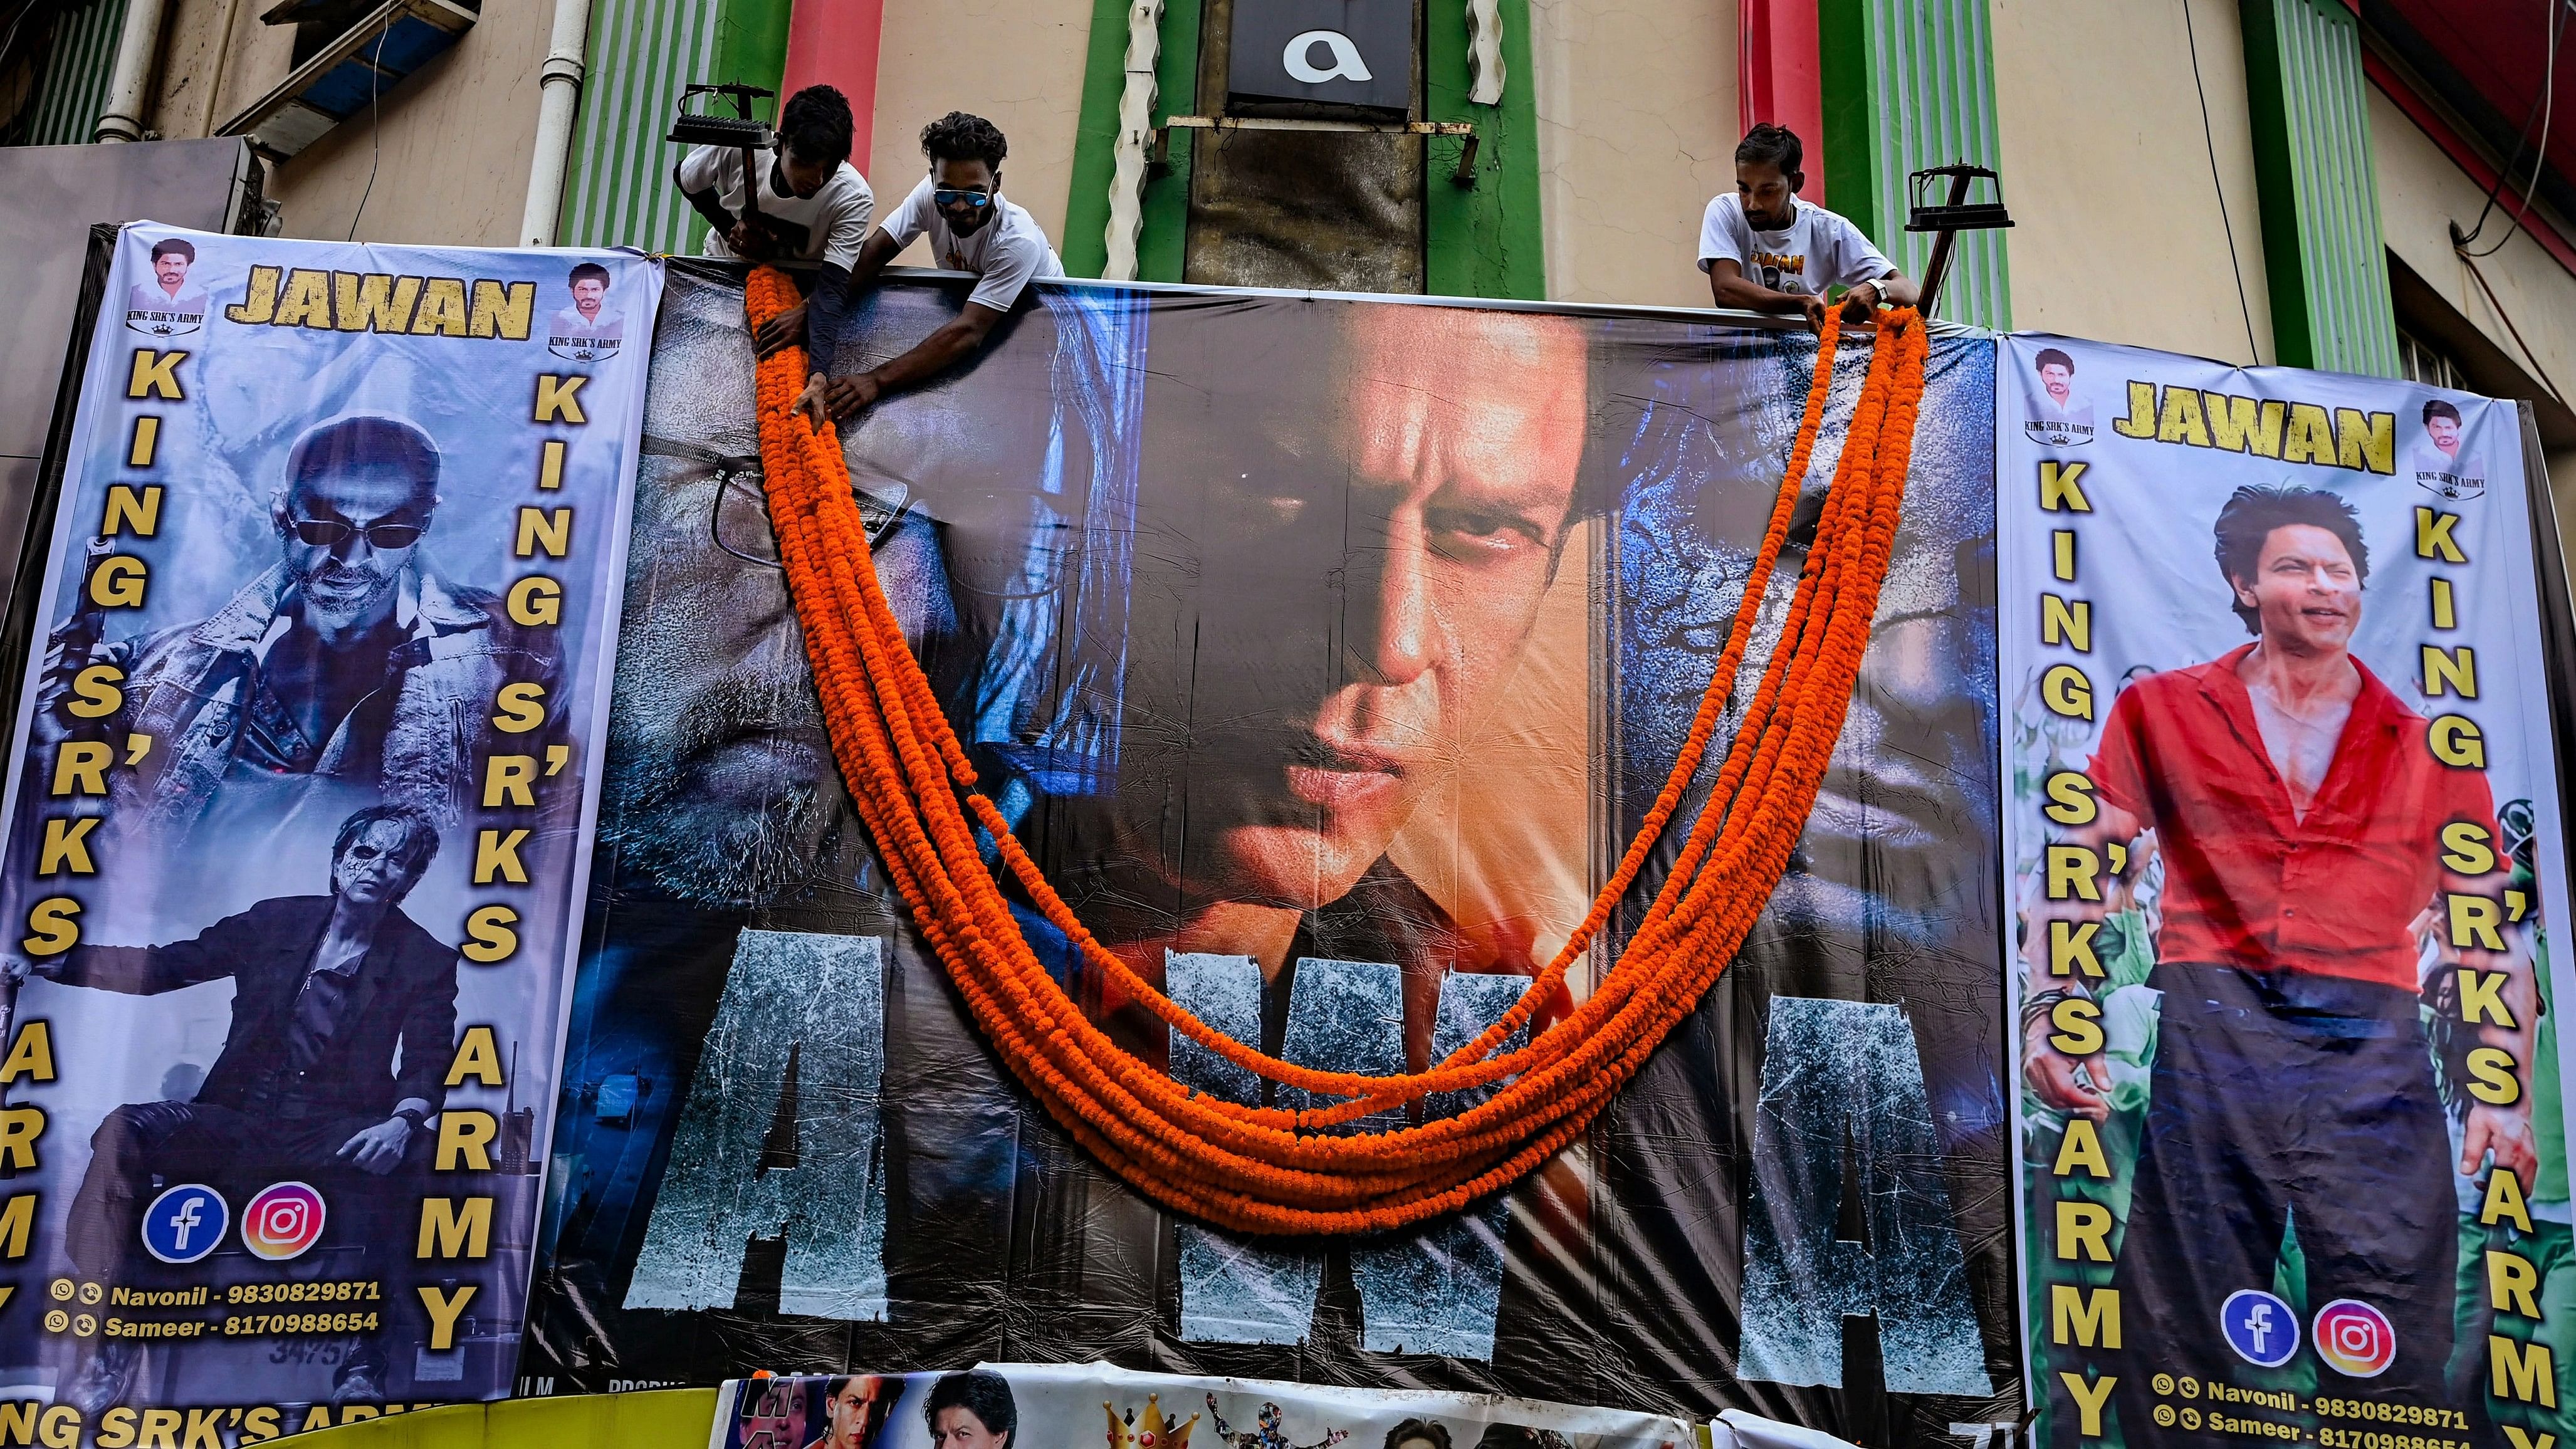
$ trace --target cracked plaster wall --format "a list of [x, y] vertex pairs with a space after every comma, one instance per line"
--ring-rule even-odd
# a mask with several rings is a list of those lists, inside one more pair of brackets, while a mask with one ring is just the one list
[[1710, 291], [1695, 262], [1700, 218], [1710, 196], [1733, 185], [1732, 149], [1737, 138], [1736, 5], [1729, 0], [1530, 0], [1535, 78], [1510, 77], [1509, 84], [1535, 83], [1549, 299], [1562, 301], [1707, 306]]
[[[982, 115], [1001, 128], [1010, 145], [1002, 176], [1005, 196], [1029, 211], [1061, 253], [1093, 6], [1089, 0], [885, 0], [872, 146], [866, 170], [882, 218], [926, 173], [918, 136], [924, 125], [953, 109]], [[917, 242], [896, 260], [899, 265], [932, 265], [925, 243]]]
[[[2248, 360], [2246, 309], [2265, 364], [2274, 360], [2249, 120], [2241, 20], [2235, 0], [2191, 0], [2191, 33], [2186, 35], [2182, 0], [1993, 0], [1993, 34], [2000, 172], [2016, 227], [2009, 233], [2013, 321], [2017, 327], [2127, 343], [2241, 363]], [[2195, 40], [2211, 123], [2205, 139], [2190, 53]], [[2230, 228], [2223, 231], [2209, 152], [2214, 142]], [[2229, 229], [2245, 280], [2242, 306], [2229, 253]]]

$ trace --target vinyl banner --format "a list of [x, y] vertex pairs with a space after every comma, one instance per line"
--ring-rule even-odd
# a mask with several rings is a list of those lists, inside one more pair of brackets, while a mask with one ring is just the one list
[[2544, 928], [2567, 917], [2566, 868], [2536, 568], [2524, 425], [2515, 405], [2404, 383], [2210, 362], [2049, 337], [2013, 337], [1998, 365], [2007, 779], [2027, 1363], [2046, 1441], [2141, 1446], [2304, 1441], [2335, 1449], [2543, 1445], [2569, 1433], [2576, 1268], [2552, 1001], [2573, 1000]]
[[166, 1443], [180, 1423], [251, 1442], [395, 1403], [501, 1396], [516, 1362], [598, 779], [658, 265], [634, 254], [400, 249], [194, 234], [143, 224], [122, 232], [93, 338], [15, 725], [0, 906], [13, 1000], [1, 1073], [0, 1391], [41, 1417], [46, 1443]]
[[719, 1394], [707, 1449], [1091, 1449], [1105, 1441], [1110, 1449], [1555, 1449], [1691, 1449], [1693, 1427], [1678, 1418], [1481, 1395], [1131, 1372], [1098, 1362], [1074, 1365], [990, 1364], [956, 1372], [779, 1377], [727, 1381]]
[[[1418, 1231], [1353, 1241], [1249, 1240], [1174, 1219], [1075, 1148], [997, 1060], [876, 864], [836, 771], [764, 505], [740, 275], [676, 262], [653, 366], [600, 839], [524, 1390], [535, 1394], [790, 1371], [933, 1369], [1010, 1358], [1474, 1390], [1701, 1415], [1729, 1406], [1913, 1444], [2015, 1415], [1992, 745], [1991, 340], [1947, 336], [1934, 347], [1904, 525], [1846, 731], [1796, 863], [1736, 964], [1582, 1143], [1506, 1194]], [[882, 580], [989, 793], [1088, 928], [1204, 1019], [1291, 1060], [1385, 1073], [1442, 1056], [1506, 1010], [1578, 921], [1665, 781], [1724, 642], [1796, 432], [1816, 353], [1812, 337], [1651, 315], [1583, 316], [1394, 301], [1073, 285], [1042, 286], [971, 364], [931, 387], [881, 400], [842, 436]], [[1023, 929], [1079, 1002], [1131, 1048], [1203, 1090], [1247, 1094], [1256, 1086], [1108, 990], [1033, 910]], [[893, 356], [954, 315], [963, 293], [902, 281], [874, 292], [838, 349], [852, 368]], [[1868, 359], [1859, 340], [1843, 356], [1789, 559], [1760, 611], [1758, 660], [1776, 636]], [[1616, 937], [1576, 971], [1577, 994], [1617, 961]]]

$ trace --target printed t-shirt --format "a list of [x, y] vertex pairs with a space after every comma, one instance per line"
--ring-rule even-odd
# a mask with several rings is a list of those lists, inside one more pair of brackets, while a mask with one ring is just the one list
[[[864, 177], [845, 159], [810, 199], [778, 190], [775, 156], [769, 149], [751, 153], [760, 175], [759, 210], [763, 217], [804, 229], [804, 244], [784, 259], [790, 265], [832, 264], [846, 270], [855, 266], [874, 214], [874, 196]], [[743, 160], [739, 148], [700, 147], [690, 150], [677, 169], [677, 180], [684, 192], [716, 191], [721, 205], [738, 217], [744, 213]], [[722, 235], [710, 231], [702, 251], [705, 256], [730, 259], [736, 257]]]
[[1746, 219], [1740, 195], [1725, 192], [1712, 199], [1704, 214], [1699, 251], [1699, 269], [1707, 272], [1713, 259], [1736, 260], [1748, 279], [1778, 292], [1823, 296], [1831, 286], [1853, 286], [1890, 275], [1895, 269], [1851, 221], [1821, 207], [1798, 201], [1790, 227], [1757, 232]]

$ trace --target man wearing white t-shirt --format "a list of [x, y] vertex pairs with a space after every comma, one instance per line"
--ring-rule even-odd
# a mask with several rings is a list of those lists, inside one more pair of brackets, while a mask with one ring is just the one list
[[[808, 293], [807, 300], [764, 325], [756, 339], [762, 356], [801, 341], [819, 350], [818, 366], [827, 363], [839, 316], [846, 307], [849, 274], [859, 258], [875, 209], [868, 181], [849, 162], [855, 124], [846, 99], [836, 88], [819, 84], [796, 92], [779, 113], [779, 147], [751, 152], [759, 177], [756, 213], [746, 210], [743, 153], [739, 148], [704, 146], [691, 149], [674, 170], [674, 182], [711, 227], [702, 254], [711, 257], [774, 263], [789, 271]], [[809, 308], [820, 325], [807, 327]]]
[[1713, 198], [1704, 213], [1698, 266], [1708, 274], [1715, 306], [1769, 313], [1802, 313], [1812, 330], [1822, 330], [1827, 289], [1845, 287], [1844, 321], [1866, 322], [1878, 306], [1911, 306], [1919, 300], [1919, 287], [1902, 275], [1849, 219], [1795, 197], [1803, 185], [1803, 146], [1794, 131], [1764, 122], [1753, 127], [1736, 148], [1737, 191]]
[[921, 138], [931, 171], [869, 237], [852, 272], [854, 288], [873, 284], [887, 264], [917, 237], [928, 237], [933, 266], [972, 273], [979, 279], [959, 315], [906, 352], [865, 373], [832, 378], [825, 359], [817, 356], [807, 388], [796, 404], [819, 426], [825, 415], [844, 419], [888, 393], [919, 385], [981, 349], [996, 326], [1020, 300], [1030, 280], [1065, 276], [1060, 260], [1031, 214], [1001, 196], [999, 167], [1008, 147], [1004, 136], [988, 119], [954, 111], [925, 127]]

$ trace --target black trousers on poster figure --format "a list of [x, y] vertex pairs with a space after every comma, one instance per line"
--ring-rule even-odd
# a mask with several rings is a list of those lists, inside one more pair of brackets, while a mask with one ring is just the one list
[[[2184, 1427], [2213, 1408], [2207, 1397], [2155, 1392], [2158, 1374], [2260, 1387], [2272, 1376], [2231, 1351], [2220, 1321], [2224, 1301], [2238, 1289], [2272, 1290], [2285, 1231], [2294, 1228], [2306, 1269], [2298, 1358], [2315, 1366], [2317, 1394], [2429, 1405], [2444, 1403], [2444, 1370], [2452, 1348], [2457, 1226], [2450, 1143], [2415, 991], [2318, 975], [2164, 963], [2149, 978], [2162, 997], [2149, 1100], [2125, 1231], [2113, 1271], [2125, 1331], [2117, 1403], [2122, 1437], [2130, 1447], [2242, 1439]], [[2341, 1298], [2375, 1307], [2393, 1328], [2395, 1357], [2374, 1377], [2350, 1377], [2320, 1355], [2312, 1333], [2317, 1310]], [[2058, 1386], [2060, 1442], [2071, 1441], [2077, 1416]], [[2158, 1405], [2170, 1407], [2173, 1425], [2158, 1424]]]

